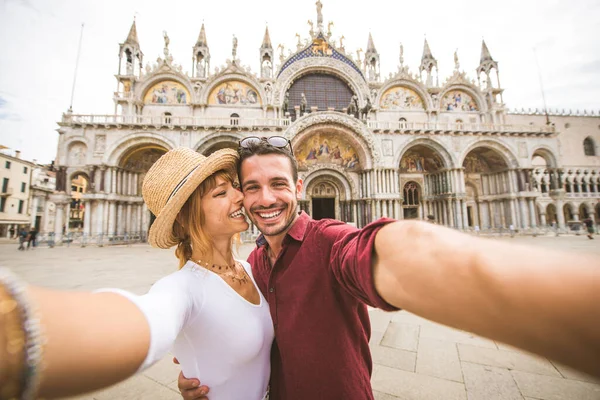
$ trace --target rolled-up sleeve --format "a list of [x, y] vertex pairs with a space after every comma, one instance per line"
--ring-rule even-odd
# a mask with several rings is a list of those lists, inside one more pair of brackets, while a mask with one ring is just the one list
[[330, 254], [330, 265], [337, 280], [349, 293], [367, 305], [389, 311], [399, 310], [381, 298], [375, 289], [374, 282], [372, 262], [375, 238], [378, 232], [382, 227], [396, 220], [386, 218], [382, 218], [360, 229], [353, 228], [346, 225], [337, 225], [326, 228], [327, 235], [332, 235], [334, 239], [332, 250]]

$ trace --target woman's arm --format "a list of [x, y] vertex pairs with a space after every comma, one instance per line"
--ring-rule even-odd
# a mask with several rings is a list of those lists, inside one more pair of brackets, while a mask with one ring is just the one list
[[379, 231], [376, 238], [373, 262], [375, 289], [388, 303], [429, 319], [518, 347], [556, 360], [600, 377], [600, 258], [573, 253], [561, 253], [546, 249], [513, 245], [503, 242], [477, 238], [435, 225], [414, 221], [404, 221], [387, 225]]
[[146, 357], [150, 342], [150, 330], [149, 325], [142, 311], [132, 302], [119, 294], [107, 293], [60, 292], [35, 287], [29, 287], [30, 298], [37, 309], [46, 342], [43, 348], [43, 364], [41, 374], [40, 396], [47, 398], [63, 397], [96, 390], [116, 383], [134, 374]]

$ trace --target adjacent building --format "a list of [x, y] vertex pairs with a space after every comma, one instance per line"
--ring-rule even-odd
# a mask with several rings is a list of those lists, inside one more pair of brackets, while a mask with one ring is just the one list
[[7, 238], [15, 237], [21, 228], [29, 230], [31, 226], [31, 220], [29, 212], [30, 202], [30, 189], [32, 173], [35, 164], [20, 158], [20, 152], [16, 151], [14, 155], [10, 155], [6, 152], [0, 152], [0, 181], [1, 185], [0, 198], [0, 237]]

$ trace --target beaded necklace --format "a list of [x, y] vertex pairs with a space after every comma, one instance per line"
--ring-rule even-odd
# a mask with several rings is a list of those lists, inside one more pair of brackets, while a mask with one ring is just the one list
[[230, 278], [234, 283], [236, 282], [240, 284], [240, 285], [248, 283], [248, 278], [242, 266], [236, 261], [230, 265], [226, 265], [210, 264], [207, 262], [200, 260], [194, 260], [195, 263], [215, 273], [220, 276]]

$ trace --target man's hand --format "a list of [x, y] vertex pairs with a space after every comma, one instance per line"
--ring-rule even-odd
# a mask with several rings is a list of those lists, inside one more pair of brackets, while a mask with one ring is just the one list
[[[178, 387], [182, 396], [184, 400], [209, 400], [205, 395], [209, 393], [209, 388], [205, 385], [201, 385], [201, 382], [197, 379], [187, 379], [181, 371], [178, 378]], [[172, 358], [174, 363], [179, 364], [178, 360], [176, 358]]]

